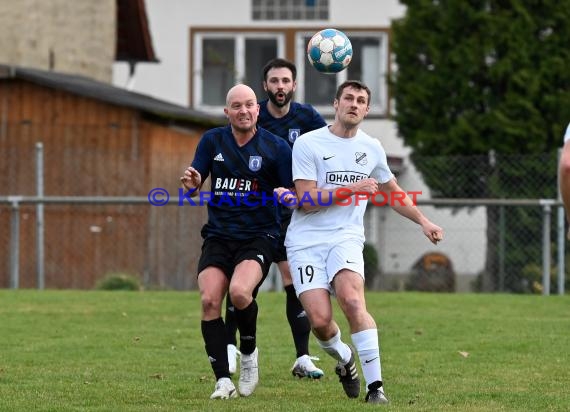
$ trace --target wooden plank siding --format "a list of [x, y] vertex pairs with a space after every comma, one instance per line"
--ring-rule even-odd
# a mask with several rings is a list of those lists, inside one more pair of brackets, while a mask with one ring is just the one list
[[[0, 195], [35, 195], [35, 143], [41, 141], [44, 147], [44, 195], [73, 196], [146, 196], [153, 187], [164, 187], [174, 197], [178, 197], [179, 177], [192, 158], [199, 139], [205, 130], [204, 126], [185, 124], [183, 128], [170, 126], [164, 121], [155, 120], [136, 109], [114, 105], [61, 90], [42, 86], [19, 79], [1, 80], [0, 87]], [[108, 273], [117, 272], [130, 273], [147, 281], [150, 287], [186, 290], [196, 288], [196, 268], [201, 246], [200, 230], [206, 218], [206, 208], [169, 206], [157, 207], [146, 205], [45, 205], [45, 288], [66, 288], [89, 289]], [[20, 215], [20, 288], [36, 288], [35, 206], [22, 205]], [[10, 287], [9, 261], [10, 207], [3, 205], [0, 211], [0, 288]]]

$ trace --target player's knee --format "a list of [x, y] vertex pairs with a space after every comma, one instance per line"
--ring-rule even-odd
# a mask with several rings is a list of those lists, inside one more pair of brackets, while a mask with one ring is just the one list
[[248, 306], [252, 299], [252, 291], [248, 290], [241, 285], [231, 285], [229, 290], [230, 298], [234, 306], [239, 309], [243, 309]]
[[286, 270], [280, 270], [282, 281], [283, 285], [287, 286], [293, 283], [290, 271], [288, 269]]
[[363, 300], [356, 296], [347, 296], [345, 297], [337, 297], [339, 305], [347, 317], [356, 316], [365, 310], [365, 306]]
[[320, 331], [326, 331], [330, 325], [332, 321], [332, 314], [318, 313], [316, 314], [310, 314], [309, 317], [311, 328]]
[[222, 300], [210, 294], [202, 293], [201, 298], [201, 304], [203, 313], [210, 314], [221, 313], [221, 304]]

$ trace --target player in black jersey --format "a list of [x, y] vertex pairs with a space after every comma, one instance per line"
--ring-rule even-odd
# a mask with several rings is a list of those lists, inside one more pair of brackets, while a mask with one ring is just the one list
[[[326, 122], [322, 117], [311, 105], [298, 103], [292, 100], [296, 87], [296, 66], [288, 60], [277, 58], [269, 61], [263, 68], [263, 86], [269, 98], [260, 102], [260, 112], [257, 123], [261, 127], [281, 137], [292, 147], [297, 137], [305, 133], [325, 126]], [[322, 370], [315, 366], [309, 352], [310, 325], [302, 306], [296, 295], [293, 285], [284, 244], [285, 234], [291, 218], [292, 211], [282, 206], [280, 212], [282, 222], [278, 248], [274, 261], [278, 265], [286, 295], [286, 313], [292, 333], [296, 351], [296, 360], [291, 371], [294, 376], [318, 379], [324, 375]], [[231, 372], [236, 371], [236, 325], [231, 299], [226, 299], [226, 328], [228, 335], [228, 356]]]
[[[227, 96], [225, 112], [231, 125], [208, 130], [201, 138], [191, 165], [180, 179], [185, 189], [200, 195], [201, 199], [208, 199], [208, 220], [201, 232], [204, 241], [198, 267], [198, 284], [201, 296], [202, 314], [201, 328], [207, 354], [217, 380], [211, 399], [229, 399], [237, 396], [236, 388], [230, 378], [227, 354], [225, 325], [221, 315], [222, 302], [226, 293], [230, 295], [235, 307], [235, 318], [240, 334], [240, 348], [242, 355], [238, 389], [242, 396], [249, 396], [254, 390], [258, 382], [258, 350], [256, 344], [256, 326], [258, 309], [255, 297], [258, 288], [266, 277], [272, 261], [280, 231], [278, 215], [278, 204], [273, 197], [273, 189], [280, 186], [291, 187], [291, 148], [283, 139], [257, 126], [259, 107], [255, 94], [250, 87], [241, 84], [231, 88]], [[202, 185], [209, 175], [211, 182], [211, 192], [203, 192]]]

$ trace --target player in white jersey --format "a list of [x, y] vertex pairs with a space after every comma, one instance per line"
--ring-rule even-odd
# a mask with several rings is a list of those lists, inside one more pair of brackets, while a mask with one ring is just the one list
[[[296, 161], [293, 167], [294, 173], [301, 179], [316, 181], [316, 187], [320, 189], [335, 190], [368, 178], [373, 178], [384, 184], [394, 178], [388, 166], [385, 152], [379, 141], [371, 137], [361, 130], [357, 130], [354, 137], [346, 138], [337, 136], [330, 131], [329, 127], [326, 126], [301, 136], [296, 143], [300, 145], [296, 150]], [[338, 199], [339, 204], [346, 203], [346, 206], [323, 207], [314, 213], [294, 213], [291, 222], [292, 229], [287, 234], [287, 248], [293, 252], [325, 242], [353, 239], [364, 244], [364, 231], [363, 218], [367, 202], [363, 196], [357, 201], [345, 195], [343, 199]], [[322, 197], [313, 202], [306, 196], [299, 201], [317, 206], [327, 204]], [[297, 293], [301, 291], [295, 286]]]
[[341, 340], [341, 331], [332, 316], [331, 293], [335, 296], [350, 325], [351, 339], [359, 358], [367, 388], [366, 403], [387, 403], [383, 388], [377, 327], [374, 318], [367, 312], [364, 294], [364, 264], [362, 251], [364, 242], [363, 218], [368, 198], [372, 196], [401, 200], [390, 205], [399, 213], [420, 225], [424, 233], [434, 244], [443, 239], [443, 230], [427, 219], [398, 185], [388, 166], [386, 155], [380, 143], [359, 129], [360, 124], [369, 111], [370, 89], [360, 81], [347, 81], [339, 86], [334, 100], [335, 120], [332, 125], [310, 132], [298, 138], [293, 148], [293, 176], [296, 194], [287, 193], [287, 189], [281, 188], [275, 192], [282, 202], [296, 207], [286, 237], [286, 244], [295, 289], [304, 307], [319, 345], [337, 361], [336, 372], [347, 396], [354, 398], [360, 395], [360, 382], [355, 362], [355, 351]]
[[[567, 219], [570, 223], [570, 124], [569, 122], [564, 137], [564, 144], [560, 158], [559, 171], [559, 179], [560, 191], [566, 214]], [[567, 234], [567, 237], [570, 241], [570, 227]]]

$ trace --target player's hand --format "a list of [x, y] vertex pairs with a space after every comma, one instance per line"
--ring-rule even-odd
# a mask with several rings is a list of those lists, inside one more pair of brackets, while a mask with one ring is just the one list
[[379, 188], [377, 180], [373, 178], [367, 178], [359, 181], [349, 186], [355, 193], [363, 193], [374, 194], [378, 192]]
[[292, 209], [297, 208], [297, 196], [294, 188], [289, 188], [279, 187], [274, 189], [274, 194], [280, 203], [286, 207]]
[[443, 240], [443, 229], [440, 227], [430, 222], [429, 222], [422, 226], [423, 231], [426, 236], [433, 244], [437, 244], [439, 241]]
[[199, 188], [202, 182], [200, 173], [192, 167], [188, 167], [184, 172], [184, 176], [180, 177], [180, 180], [186, 190], [190, 190]]

